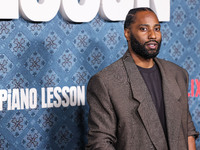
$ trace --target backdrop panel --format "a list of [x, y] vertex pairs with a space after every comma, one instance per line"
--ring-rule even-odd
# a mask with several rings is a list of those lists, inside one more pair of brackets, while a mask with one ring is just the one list
[[[127, 49], [127, 45], [123, 33], [123, 22], [106, 22], [97, 15], [90, 23], [73, 24], [63, 20], [62, 16], [58, 13], [54, 19], [45, 23], [35, 23], [27, 22], [22, 18], [15, 20], [0, 21], [0, 111], [0, 149], [7, 149], [11, 150], [16, 149], [47, 149], [51, 150], [56, 149], [79, 150], [83, 149], [86, 142], [87, 126], [88, 107], [85, 94], [88, 81], [90, 77], [121, 57]], [[170, 22], [162, 23], [162, 29], [163, 41], [159, 57], [172, 61], [179, 65], [187, 70], [190, 76], [190, 82], [188, 95], [190, 111], [197, 130], [200, 131], [200, 66], [199, 62], [200, 58], [200, 0], [171, 0], [171, 17]], [[200, 150], [200, 138], [197, 141], [197, 149]]]

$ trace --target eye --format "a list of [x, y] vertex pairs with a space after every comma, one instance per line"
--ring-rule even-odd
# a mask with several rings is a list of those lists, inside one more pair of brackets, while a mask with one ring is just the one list
[[140, 31], [143, 31], [144, 32], [148, 30], [147, 27], [140, 27]]
[[154, 30], [158, 32], [160, 31], [160, 27], [156, 27]]

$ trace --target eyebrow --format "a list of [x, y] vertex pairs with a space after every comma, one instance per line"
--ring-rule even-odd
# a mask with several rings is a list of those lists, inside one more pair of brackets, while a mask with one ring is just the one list
[[[138, 26], [149, 26], [149, 24], [141, 24]], [[155, 26], [162, 26], [159, 24], [155, 24]]]

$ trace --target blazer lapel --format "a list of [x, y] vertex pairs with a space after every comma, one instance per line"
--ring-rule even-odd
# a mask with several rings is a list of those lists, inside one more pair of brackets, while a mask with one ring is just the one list
[[134, 99], [135, 99], [140, 102], [140, 104], [138, 108], [138, 112], [141, 118], [146, 129], [151, 140], [156, 148], [157, 149], [167, 150], [167, 144], [163, 130], [155, 107], [152, 100], [151, 96], [145, 83], [131, 56], [130, 57], [130, 53], [127, 52], [124, 56], [123, 58], [124, 64], [125, 67], [127, 72], [130, 84]]
[[181, 105], [179, 101], [181, 94], [179, 86], [178, 86], [175, 78], [172, 74], [170, 70], [169, 72], [169, 68], [165, 69], [165, 64], [160, 62], [159, 59], [156, 58], [155, 60], [159, 67], [161, 72], [163, 85], [163, 91], [165, 107], [166, 120], [168, 133], [168, 140], [170, 149], [177, 149], [176, 147], [177, 145], [179, 133], [181, 125], [181, 113], [182, 115]]

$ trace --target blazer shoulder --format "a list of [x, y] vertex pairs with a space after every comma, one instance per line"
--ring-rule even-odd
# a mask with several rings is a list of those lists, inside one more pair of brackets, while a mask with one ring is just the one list
[[185, 69], [178, 65], [170, 61], [163, 59], [157, 58], [158, 62], [160, 62], [160, 63], [164, 68], [173, 72], [177, 72], [175, 73], [179, 72], [183, 73], [187, 75], [188, 74], [186, 70], [187, 69]]
[[108, 85], [112, 86], [115, 83], [127, 83], [128, 80], [127, 73], [124, 66], [123, 60], [122, 58], [118, 60], [105, 68], [93, 76], [91, 78], [89, 82], [95, 81], [98, 80], [105, 84], [105, 86], [110, 86]]
[[117, 74], [120, 74], [120, 71], [121, 73], [124, 69], [123, 61], [124, 60], [120, 59], [115, 62], [106, 67], [102, 70], [96, 74], [94, 75], [96, 76], [103, 77], [107, 77], [105, 78], [110, 77], [111, 77]]

